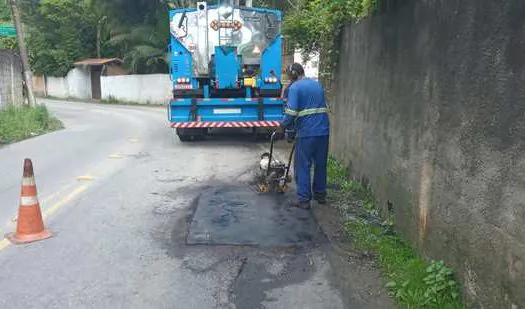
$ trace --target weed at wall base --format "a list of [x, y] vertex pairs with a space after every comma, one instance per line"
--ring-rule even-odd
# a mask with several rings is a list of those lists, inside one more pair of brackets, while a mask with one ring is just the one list
[[56, 130], [62, 128], [62, 123], [57, 119], [49, 114], [47, 108], [43, 105], [39, 105], [35, 107], [22, 107], [8, 106], [7, 108], [0, 110], [0, 144], [7, 144]]
[[395, 232], [393, 223], [389, 220], [381, 220], [378, 212], [374, 206], [374, 199], [371, 190], [363, 186], [358, 182], [350, 180], [346, 169], [334, 159], [330, 157], [328, 169], [328, 182], [336, 188], [332, 193], [333, 198], [332, 203], [344, 212], [348, 219], [344, 229], [351, 237], [354, 247], [358, 250], [365, 252], [367, 256], [372, 255], [376, 259], [391, 297], [395, 298], [398, 303], [402, 308], [413, 309], [465, 309], [461, 297], [461, 288], [451, 269], [447, 267], [443, 261], [427, 261], [420, 257], [414, 249]]

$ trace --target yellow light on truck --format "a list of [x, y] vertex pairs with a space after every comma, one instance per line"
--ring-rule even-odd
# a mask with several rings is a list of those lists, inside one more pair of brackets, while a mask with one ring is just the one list
[[244, 78], [244, 85], [247, 87], [256, 87], [256, 79], [254, 78]]

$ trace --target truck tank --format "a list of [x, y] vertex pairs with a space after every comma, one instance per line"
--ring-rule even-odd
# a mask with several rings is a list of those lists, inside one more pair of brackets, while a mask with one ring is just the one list
[[218, 5], [210, 5], [206, 2], [198, 2], [195, 8], [175, 9], [170, 11], [170, 68], [173, 86], [173, 97], [168, 106], [168, 117], [172, 128], [176, 129], [179, 138], [184, 142], [206, 135], [213, 128], [249, 128], [256, 134], [274, 130], [283, 116], [284, 104], [281, 98], [283, 65], [283, 39], [281, 35], [282, 12], [275, 10], [260, 8], [235, 6], [231, 3], [219, 1]]

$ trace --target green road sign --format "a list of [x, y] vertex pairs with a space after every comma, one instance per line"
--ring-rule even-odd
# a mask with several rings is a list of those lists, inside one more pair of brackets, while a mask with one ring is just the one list
[[5, 25], [0, 25], [0, 37], [16, 37], [16, 31], [13, 25], [3, 24]]

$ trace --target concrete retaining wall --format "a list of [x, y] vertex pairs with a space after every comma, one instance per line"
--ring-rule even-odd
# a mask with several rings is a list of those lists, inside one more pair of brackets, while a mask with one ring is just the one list
[[0, 108], [4, 107], [8, 104], [13, 104], [18, 105], [23, 104], [23, 80], [21, 63], [19, 57], [9, 51], [0, 50]]
[[338, 158], [351, 165], [353, 175], [369, 181], [385, 213], [388, 204], [393, 206], [393, 215], [400, 230], [429, 257], [446, 260], [455, 269], [474, 308], [516, 309], [525, 307], [525, 139], [525, 0], [445, 0], [439, 1], [391, 0], [382, 2], [384, 6], [376, 16], [357, 24], [347, 26], [344, 32], [332, 106], [332, 149]]

